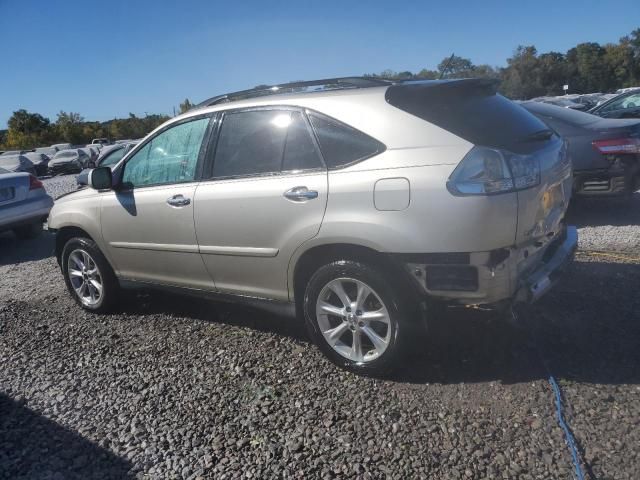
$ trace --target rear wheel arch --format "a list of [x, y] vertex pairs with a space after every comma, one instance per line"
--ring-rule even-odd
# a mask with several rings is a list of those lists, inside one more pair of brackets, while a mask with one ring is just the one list
[[345, 260], [360, 262], [380, 270], [388, 274], [397, 281], [400, 289], [407, 294], [411, 295], [417, 292], [401, 265], [397, 264], [386, 254], [365, 246], [347, 243], [335, 243], [316, 246], [305, 251], [297, 260], [294, 269], [293, 280], [294, 300], [298, 314], [302, 315], [302, 307], [306, 287], [313, 274], [322, 266], [336, 261]]

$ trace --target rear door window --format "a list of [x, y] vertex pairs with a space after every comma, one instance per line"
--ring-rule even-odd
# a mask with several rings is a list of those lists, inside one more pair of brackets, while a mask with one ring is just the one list
[[225, 113], [218, 138], [213, 167], [213, 177], [218, 178], [274, 174], [282, 172], [323, 168], [323, 164], [303, 115], [297, 111], [272, 109], [244, 111]]
[[375, 155], [384, 151], [385, 147], [382, 143], [360, 131], [327, 116], [314, 112], [309, 112], [309, 118], [317, 137], [323, 156], [328, 168], [338, 168], [347, 166]]

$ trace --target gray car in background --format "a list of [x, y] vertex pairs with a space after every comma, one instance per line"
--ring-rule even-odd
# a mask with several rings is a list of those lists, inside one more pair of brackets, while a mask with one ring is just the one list
[[537, 102], [525, 102], [521, 105], [559, 133], [568, 142], [568, 151], [572, 161], [574, 172], [574, 192], [579, 195], [606, 195], [613, 196], [630, 194], [640, 188], [640, 119], [606, 119], [587, 113]]
[[80, 149], [60, 150], [50, 161], [48, 167], [48, 174], [53, 175], [75, 173], [79, 173], [87, 166], [90, 157], [86, 153]]
[[0, 231], [12, 230], [20, 239], [35, 236], [42, 231], [42, 225], [53, 205], [53, 200], [45, 191], [42, 183], [32, 175], [22, 172], [16, 173], [0, 168]]
[[47, 155], [43, 153], [35, 152], [30, 152], [23, 154], [33, 165], [37, 176], [42, 176], [47, 174], [48, 170], [48, 164], [51, 158]]
[[12, 154], [8, 155], [0, 155], [0, 167], [7, 171], [12, 172], [26, 172], [35, 175], [37, 174], [36, 169], [34, 165], [25, 155], [21, 154]]
[[590, 110], [588, 112], [605, 118], [616, 118], [620, 119], [629, 118], [640, 118], [640, 89], [631, 89], [616, 96], [607, 101], [600, 104]]
[[[110, 168], [116, 165], [124, 156], [131, 149], [139, 142], [134, 141], [129, 143], [122, 143], [104, 147], [101, 152], [96, 162], [95, 167], [99, 167], [101, 166]], [[79, 187], [88, 185], [88, 178], [89, 172], [93, 169], [87, 168], [80, 173], [77, 178], [77, 183]]]

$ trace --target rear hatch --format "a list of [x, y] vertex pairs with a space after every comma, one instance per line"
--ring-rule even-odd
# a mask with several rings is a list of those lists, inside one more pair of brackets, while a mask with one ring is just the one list
[[0, 174], [0, 212], [4, 206], [8, 206], [26, 199], [29, 191], [29, 174], [25, 173], [12, 173], [8, 174]]
[[540, 181], [538, 185], [517, 192], [518, 224], [514, 243], [519, 245], [543, 238], [550, 239], [561, 230], [561, 223], [570, 199], [572, 182], [571, 168], [563, 140], [541, 121], [523, 108], [496, 93], [497, 81], [490, 79], [462, 79], [458, 80], [410, 82], [390, 86], [386, 93], [386, 100], [390, 104], [459, 136], [475, 145], [493, 148], [524, 156], [540, 165]]

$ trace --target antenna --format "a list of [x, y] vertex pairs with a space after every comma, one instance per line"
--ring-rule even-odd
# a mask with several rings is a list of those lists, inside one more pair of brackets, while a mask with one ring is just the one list
[[456, 54], [452, 53], [440, 74], [439, 80], [442, 80], [444, 75], [447, 71], [448, 70], [453, 59], [455, 55]]

